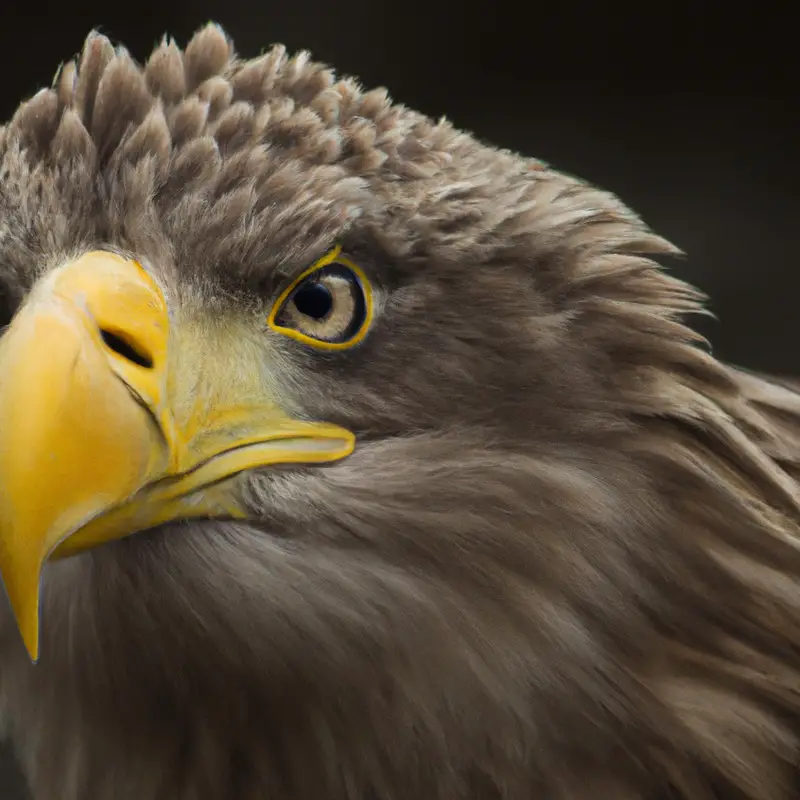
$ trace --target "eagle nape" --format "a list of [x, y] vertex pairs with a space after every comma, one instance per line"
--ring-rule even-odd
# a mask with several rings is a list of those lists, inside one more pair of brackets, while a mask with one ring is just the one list
[[531, 158], [491, 147], [443, 120], [437, 122], [281, 46], [242, 60], [221, 28], [209, 24], [183, 48], [166, 38], [142, 65], [99, 33], [0, 129], [0, 294], [11, 318], [0, 339], [0, 573], [9, 602], [0, 604], [0, 714], [35, 800], [253, 798], [296, 800], [799, 800], [800, 773], [800, 393], [790, 381], [748, 374], [710, 355], [685, 318], [703, 309], [703, 297], [655, 261], [675, 251], [617, 198]]

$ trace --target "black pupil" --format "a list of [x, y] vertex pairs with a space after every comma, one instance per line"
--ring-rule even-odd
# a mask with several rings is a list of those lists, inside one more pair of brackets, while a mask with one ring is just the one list
[[331, 293], [325, 285], [319, 282], [312, 282], [300, 287], [296, 292], [293, 299], [295, 306], [300, 313], [316, 320], [322, 320], [330, 314], [333, 306], [333, 298]]

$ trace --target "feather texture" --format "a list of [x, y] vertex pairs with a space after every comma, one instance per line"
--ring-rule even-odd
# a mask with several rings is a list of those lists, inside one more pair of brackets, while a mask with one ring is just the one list
[[327, 468], [252, 473], [248, 485], [249, 522], [191, 522], [147, 532], [47, 567], [41, 662], [30, 666], [5, 604], [0, 609], [0, 705], [36, 800], [242, 798], [281, 800], [797, 800], [800, 717], [800, 394], [791, 383], [743, 373], [714, 359], [684, 318], [702, 311], [702, 297], [651, 260], [677, 252], [610, 194], [415, 113], [299, 54], [290, 58], [280, 46], [251, 61], [238, 60], [222, 30], [210, 25], [182, 50], [166, 39], [143, 67], [100, 35], [89, 36], [82, 55], [0, 129], [0, 265], [11, 312], [42, 273], [88, 247], [108, 246], [133, 252], [155, 266], [172, 299], [198, 315], [239, 315], [264, 306], [279, 284], [339, 240], [371, 270], [383, 297], [379, 318], [363, 347], [341, 359], [319, 359], [284, 347], [277, 369], [289, 403], [304, 414], [348, 426], [360, 437], [354, 456]]

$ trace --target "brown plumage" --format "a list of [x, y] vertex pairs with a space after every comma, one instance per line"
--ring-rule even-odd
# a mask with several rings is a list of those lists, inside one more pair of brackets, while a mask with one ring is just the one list
[[[682, 319], [701, 309], [701, 297], [650, 259], [673, 250], [612, 195], [419, 115], [278, 47], [254, 61], [238, 61], [221, 30], [208, 26], [182, 51], [165, 41], [142, 68], [99, 35], [89, 37], [78, 65], [69, 64], [0, 131], [0, 263], [8, 320], [44, 272], [85, 251], [114, 248], [146, 260], [180, 311], [210, 328], [234, 318], [253, 322], [245, 346], [262, 350], [287, 405], [304, 418], [329, 421], [356, 432], [356, 452], [330, 466], [252, 470], [242, 483], [249, 519], [176, 522], [47, 565], [44, 583], [41, 660], [32, 666], [6, 603], [0, 609], [0, 696], [5, 721], [36, 800], [244, 798], [282, 800], [797, 800], [800, 721], [800, 398], [791, 386], [743, 373], [716, 361]], [[375, 321], [365, 340], [349, 352], [318, 353], [256, 325], [284, 285], [337, 242], [367, 271], [378, 292]]]

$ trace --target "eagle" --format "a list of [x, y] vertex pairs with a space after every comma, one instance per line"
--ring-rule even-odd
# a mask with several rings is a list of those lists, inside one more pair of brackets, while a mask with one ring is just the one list
[[689, 324], [706, 299], [662, 265], [676, 250], [611, 193], [419, 113], [280, 45], [243, 60], [222, 28], [209, 24], [182, 49], [167, 37], [142, 65], [99, 33], [0, 129], [0, 570], [7, 600], [0, 603], [0, 715], [35, 800], [797, 800], [800, 794], [800, 396], [790, 380], [760, 376], [721, 362]]

